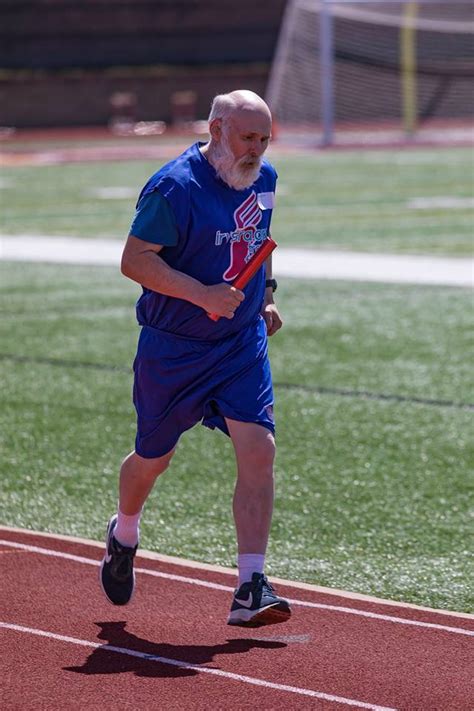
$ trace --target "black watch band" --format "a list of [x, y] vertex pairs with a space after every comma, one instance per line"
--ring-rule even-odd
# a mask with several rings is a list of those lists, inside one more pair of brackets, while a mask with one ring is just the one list
[[275, 292], [277, 288], [277, 283], [276, 279], [272, 278], [266, 280], [265, 285], [266, 288], [271, 287], [273, 292]]

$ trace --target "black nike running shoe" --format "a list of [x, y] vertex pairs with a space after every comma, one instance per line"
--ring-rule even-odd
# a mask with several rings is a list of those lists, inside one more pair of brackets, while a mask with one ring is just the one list
[[251, 582], [243, 583], [235, 592], [227, 624], [248, 627], [256, 627], [284, 622], [291, 617], [291, 609], [287, 601], [277, 596], [274, 589], [263, 574], [253, 573]]
[[130, 600], [133, 594], [135, 583], [135, 575], [133, 569], [133, 560], [137, 550], [138, 546], [132, 547], [123, 546], [115, 539], [113, 535], [117, 522], [117, 515], [114, 515], [108, 523], [106, 545], [106, 551], [100, 566], [99, 577], [102, 589], [105, 595], [110, 602], [115, 605], [126, 605]]

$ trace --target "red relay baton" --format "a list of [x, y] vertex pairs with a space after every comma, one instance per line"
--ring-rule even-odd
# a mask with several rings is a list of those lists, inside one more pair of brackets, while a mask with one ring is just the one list
[[[277, 243], [269, 236], [262, 244], [260, 248], [256, 251], [248, 262], [234, 280], [233, 280], [231, 285], [238, 289], [243, 289], [249, 282], [267, 258], [273, 251], [277, 247]], [[214, 321], [218, 321], [220, 317], [218, 314], [212, 313], [207, 315]]]

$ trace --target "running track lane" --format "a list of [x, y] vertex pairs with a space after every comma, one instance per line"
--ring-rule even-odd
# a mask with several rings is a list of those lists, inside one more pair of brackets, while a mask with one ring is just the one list
[[248, 709], [260, 706], [273, 709], [397, 709], [409, 711], [471, 711], [474, 707], [474, 616], [450, 614], [317, 590], [280, 584], [277, 590], [293, 600], [293, 616], [288, 623], [257, 629], [234, 628], [225, 625], [235, 574], [138, 555], [137, 593], [129, 607], [116, 608], [105, 602], [96, 577], [102, 549], [92, 542], [63, 539], [0, 528], [0, 559], [2, 584], [0, 623], [2, 653], [2, 710], [72, 709]]

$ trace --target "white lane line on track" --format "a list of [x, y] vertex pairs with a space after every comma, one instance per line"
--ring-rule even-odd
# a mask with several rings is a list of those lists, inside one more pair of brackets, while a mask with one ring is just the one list
[[[325, 587], [300, 581], [292, 581], [271, 575], [271, 580], [276, 584], [286, 587], [309, 591], [318, 595], [328, 595], [369, 604], [375, 603], [377, 605], [395, 607], [407, 610], [414, 610], [419, 613], [425, 612], [440, 616], [467, 619], [474, 623], [474, 614], [444, 609], [439, 609], [393, 600], [332, 588]], [[208, 563], [172, 556], [157, 553], [140, 548], [139, 555], [141, 560], [145, 559], [153, 561], [159, 566], [171, 566], [215, 573], [232, 576], [235, 581], [236, 569]], [[16, 535], [32, 535], [45, 541], [63, 542], [81, 547], [95, 548], [102, 554], [104, 547], [104, 542], [75, 536], [58, 534], [0, 525], [0, 535], [5, 532]]]
[[218, 669], [187, 663], [182, 661], [141, 652], [136, 650], [93, 642], [41, 630], [0, 621], [0, 628], [33, 635], [95, 649], [122, 654], [142, 659], [146, 661], [155, 662], [201, 673], [206, 673], [219, 677], [279, 691], [287, 692], [365, 709], [372, 711], [397, 711], [395, 708], [385, 707], [360, 701], [308, 689], [270, 682], [265, 680], [225, 671]]
[[[319, 603], [288, 598], [290, 604], [309, 608], [326, 610], [394, 623], [405, 625], [431, 629], [473, 637], [474, 631], [435, 623], [431, 623], [362, 610], [355, 608]], [[13, 547], [21, 550], [48, 556], [55, 557], [93, 566], [100, 566], [100, 561], [72, 554], [6, 540], [0, 540], [0, 545]], [[135, 572], [137, 573], [212, 589], [233, 592], [234, 587], [179, 575], [135, 567]]]

